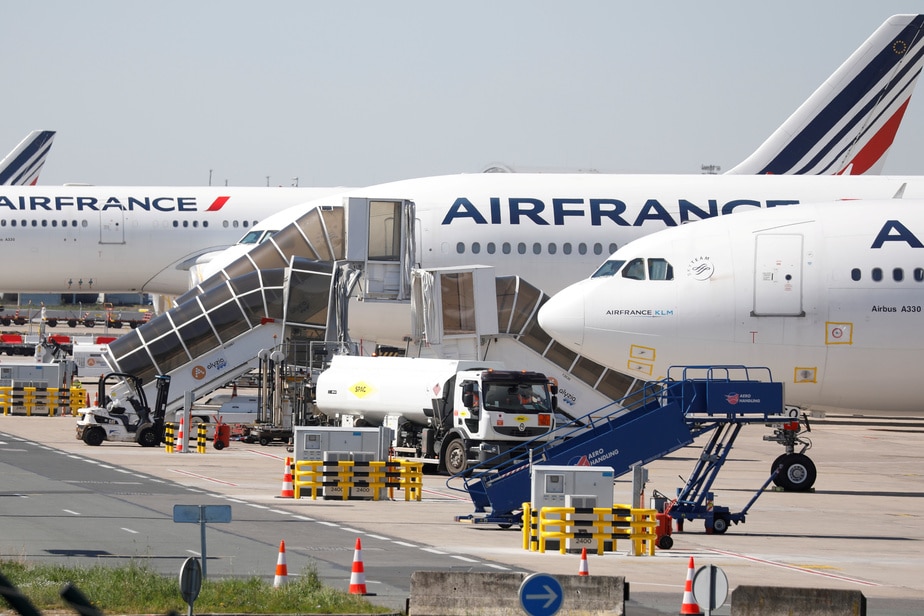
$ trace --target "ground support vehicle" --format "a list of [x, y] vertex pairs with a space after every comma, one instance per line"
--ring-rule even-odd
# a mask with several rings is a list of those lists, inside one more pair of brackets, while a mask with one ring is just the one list
[[528, 441], [540, 442], [554, 428], [558, 389], [543, 373], [506, 370], [502, 363], [466, 360], [393, 357], [365, 357], [341, 355], [333, 358], [329, 367], [318, 375], [314, 405], [324, 417], [320, 424], [359, 427], [385, 425], [395, 430], [394, 453], [400, 457], [418, 460], [452, 474], [462, 473], [472, 466], [490, 459], [500, 460], [511, 448]]
[[[110, 373], [99, 377], [98, 401], [103, 406], [94, 406], [77, 410], [79, 417], [76, 428], [76, 438], [91, 446], [99, 446], [103, 441], [135, 442], [146, 447], [157, 447], [164, 439], [164, 420], [171, 377], [163, 375], [157, 376], [157, 398], [153, 409], [149, 407], [141, 379], [134, 375], [122, 373]], [[112, 399], [106, 394], [109, 388], [122, 383], [126, 384], [128, 393], [124, 399]]]

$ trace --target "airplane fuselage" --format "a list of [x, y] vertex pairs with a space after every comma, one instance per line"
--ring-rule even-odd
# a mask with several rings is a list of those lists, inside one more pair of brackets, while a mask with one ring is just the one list
[[811, 205], [706, 222], [642, 238], [612, 256], [613, 267], [602, 267], [594, 276], [562, 290], [540, 311], [540, 323], [556, 340], [587, 357], [619, 371], [648, 379], [664, 377], [671, 365], [744, 365], [769, 367], [774, 378], [785, 383], [786, 400], [789, 404], [870, 411], [923, 412], [918, 388], [924, 374], [920, 356], [924, 340], [924, 201], [895, 200]]

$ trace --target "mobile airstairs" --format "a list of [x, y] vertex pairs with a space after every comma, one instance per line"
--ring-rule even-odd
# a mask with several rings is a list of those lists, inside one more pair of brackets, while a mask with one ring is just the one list
[[520, 524], [522, 505], [530, 499], [532, 465], [582, 465], [613, 467], [616, 477], [626, 473], [636, 465], [649, 463], [693, 443], [698, 436], [713, 432], [685, 486], [681, 490], [669, 513], [677, 520], [705, 519], [708, 531], [724, 532], [730, 522], [743, 522], [748, 509], [776, 474], [775, 470], [746, 507], [736, 514], [707, 502], [712, 486], [742, 427], [747, 424], [782, 424], [791, 420], [783, 408], [783, 384], [771, 381], [769, 369], [738, 366], [689, 366], [669, 368], [667, 379], [650, 383], [642, 390], [557, 428], [550, 440], [525, 443], [503, 460], [489, 460], [463, 474], [463, 489], [450, 480], [449, 488], [466, 490], [473, 502], [476, 512], [456, 519], [463, 522], [499, 524], [502, 528]]

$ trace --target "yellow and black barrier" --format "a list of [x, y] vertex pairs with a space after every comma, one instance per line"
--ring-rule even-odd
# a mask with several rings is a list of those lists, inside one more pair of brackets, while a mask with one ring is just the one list
[[627, 505], [616, 505], [606, 508], [544, 507], [535, 511], [528, 502], [523, 504], [523, 549], [544, 553], [549, 540], [556, 542], [561, 553], [566, 553], [569, 539], [572, 543], [595, 543], [597, 553], [602, 555], [609, 544], [614, 552], [617, 548], [617, 539], [629, 539], [632, 543], [631, 555], [654, 555], [657, 541], [657, 510], [632, 508]]
[[309, 489], [313, 500], [327, 488], [333, 492], [337, 492], [342, 500], [347, 500], [352, 497], [367, 498], [371, 496], [372, 500], [379, 500], [382, 490], [388, 489], [388, 499], [394, 499], [394, 489], [404, 489], [406, 501], [422, 499], [422, 463], [403, 460], [381, 461], [358, 461], [346, 460], [338, 461], [302, 460], [295, 462], [293, 476], [294, 498], [301, 498], [302, 489]]
[[[176, 424], [171, 422], [164, 423], [164, 441], [166, 453], [176, 453]], [[197, 429], [196, 444], [196, 452], [203, 454], [207, 452], [207, 425], [203, 423], [198, 423], [196, 429]]]
[[82, 407], [86, 394], [85, 390], [81, 388], [56, 388], [22, 387], [2, 386], [0, 390], [0, 407], [5, 415], [10, 415], [15, 410], [23, 410], [26, 416], [30, 416], [34, 413], [39, 412], [45, 413], [49, 416], [64, 415], [69, 411], [72, 416], [76, 416], [77, 410]]

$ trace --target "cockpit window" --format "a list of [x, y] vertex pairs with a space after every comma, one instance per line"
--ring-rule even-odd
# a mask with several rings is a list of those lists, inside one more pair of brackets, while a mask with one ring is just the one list
[[259, 240], [263, 233], [263, 231], [259, 230], [254, 230], [247, 233], [239, 242], [239, 244], [257, 244]]
[[667, 260], [660, 258], [652, 258], [648, 260], [648, 272], [650, 280], [673, 280], [673, 269], [671, 265]]
[[645, 260], [641, 258], [637, 258], [630, 261], [623, 270], [622, 275], [623, 277], [637, 280], [645, 280]]
[[602, 277], [607, 277], [615, 275], [625, 262], [624, 260], [608, 260], [601, 265], [592, 275], [591, 278]]

